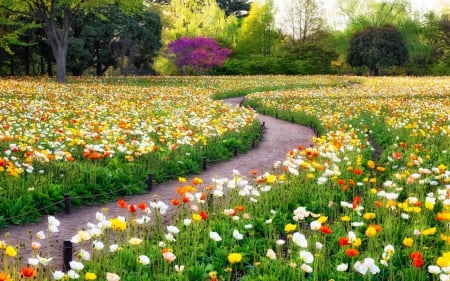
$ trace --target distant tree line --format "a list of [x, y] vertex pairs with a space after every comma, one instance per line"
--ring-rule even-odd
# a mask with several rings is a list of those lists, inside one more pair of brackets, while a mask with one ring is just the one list
[[[275, 21], [273, 0], [258, 1], [232, 0], [92, 0], [0, 0], [0, 75], [43, 75], [56, 76], [58, 82], [66, 82], [66, 72], [73, 76], [88, 75], [118, 75], [189, 74], [193, 75], [210, 74], [310, 74], [349, 73], [379, 75], [401, 74], [410, 75], [450, 75], [450, 9], [439, 14], [432, 12], [424, 14], [411, 13], [408, 0], [380, 1], [338, 0], [338, 12], [346, 18], [346, 27], [334, 31], [326, 22], [320, 0], [285, 0], [289, 7], [284, 13], [280, 24]], [[196, 56], [185, 56], [189, 51]]]

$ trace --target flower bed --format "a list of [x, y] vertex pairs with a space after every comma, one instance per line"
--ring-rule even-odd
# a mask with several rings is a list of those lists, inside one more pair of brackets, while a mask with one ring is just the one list
[[[448, 223], [450, 219], [448, 191], [450, 187], [449, 148], [450, 112], [448, 78], [371, 78], [362, 80], [362, 85], [343, 88], [327, 88], [259, 93], [247, 96], [246, 103], [261, 111], [316, 127], [321, 136], [314, 139], [314, 147], [293, 147], [284, 161], [275, 163], [271, 171], [255, 171], [252, 179], [242, 177], [237, 170], [227, 178], [215, 178], [212, 185], [205, 185], [200, 177], [188, 182], [179, 177], [178, 195], [170, 202], [126, 202], [120, 199], [117, 206], [123, 213], [119, 216], [110, 216], [107, 209], [92, 215], [94, 223], [72, 236], [77, 254], [68, 266], [68, 273], [57, 271], [47, 261], [45, 247], [36, 246], [27, 267], [22, 268], [16, 248], [2, 242], [3, 276], [58, 280], [65, 277], [83, 280], [254, 280], [395, 280], [448, 280], [450, 261]], [[49, 228], [37, 236], [33, 234], [27, 247], [39, 241], [43, 234], [49, 235], [59, 227], [53, 217], [49, 217]], [[162, 223], [168, 207], [177, 209], [169, 225]], [[377, 156], [371, 144], [373, 138], [384, 150]]]

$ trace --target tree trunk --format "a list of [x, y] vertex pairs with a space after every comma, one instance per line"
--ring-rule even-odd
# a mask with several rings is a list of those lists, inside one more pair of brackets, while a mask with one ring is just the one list
[[43, 75], [45, 72], [45, 65], [44, 63], [45, 61], [43, 56], [41, 56], [40, 61], [40, 73], [38, 74]]
[[[31, 62], [30, 57], [30, 49], [29, 45], [28, 45], [24, 47], [24, 58], [25, 74], [26, 76], [30, 76], [30, 66]], [[27, 37], [26, 43], [28, 44], [29, 41]]]
[[73, 18], [71, 13], [69, 9], [64, 9], [62, 19], [62, 24], [61, 29], [57, 27], [56, 17], [54, 15], [54, 11], [52, 10], [50, 15], [44, 19], [45, 25], [46, 23], [45, 31], [48, 37], [48, 42], [51, 48], [54, 57], [56, 62], [56, 78], [57, 82], [62, 83], [66, 83], [66, 61], [68, 46], [68, 35], [70, 27], [71, 22]]
[[14, 56], [11, 56], [10, 59], [11, 66], [10, 69], [10, 75], [13, 76], [15, 75], [15, 69], [14, 60]]
[[67, 47], [67, 43], [66, 46], [58, 46], [57, 50], [53, 52], [56, 62], [56, 78], [57, 82], [61, 83], [65, 83], [66, 81], [66, 61]]

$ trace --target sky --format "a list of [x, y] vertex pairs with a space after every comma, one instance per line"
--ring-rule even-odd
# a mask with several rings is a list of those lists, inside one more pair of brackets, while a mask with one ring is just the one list
[[[423, 14], [431, 10], [438, 12], [443, 8], [444, 4], [450, 6], [450, 0], [409, 0], [413, 11], [417, 11]], [[326, 7], [327, 16], [330, 20], [329, 24], [334, 25], [338, 25], [339, 19], [335, 18], [337, 14], [337, 8], [336, 6], [337, 0], [322, 0]], [[277, 8], [282, 11], [283, 9], [282, 7], [288, 3], [290, 3], [290, 0], [274, 0], [274, 3]], [[365, 0], [360, 0], [363, 1]]]

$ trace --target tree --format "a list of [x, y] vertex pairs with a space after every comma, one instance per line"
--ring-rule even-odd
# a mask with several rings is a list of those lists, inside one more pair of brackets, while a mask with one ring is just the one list
[[408, 52], [401, 34], [396, 28], [390, 25], [386, 25], [381, 27], [369, 27], [362, 31], [354, 34], [351, 39], [347, 57], [347, 61], [352, 67], [365, 66], [369, 68], [371, 74], [379, 75], [379, 70], [381, 67], [394, 66], [401, 66], [408, 60]]
[[227, 16], [232, 15], [236, 15], [234, 16], [240, 17], [248, 15], [248, 13], [250, 9], [250, 3], [246, 0], [217, 0], [217, 2], [220, 8], [224, 10]]
[[333, 42], [333, 37], [331, 33], [326, 31], [318, 31], [306, 38], [304, 42], [298, 43], [292, 42], [285, 45], [285, 60], [288, 65], [292, 65], [289, 68], [291, 72], [290, 74], [323, 74], [332, 73], [332, 62], [338, 58], [335, 46]]
[[275, 30], [274, 26], [273, 5], [272, 0], [268, 0], [265, 4], [262, 5], [256, 2], [251, 3], [250, 13], [243, 21], [238, 33], [237, 50], [241, 56], [255, 55], [270, 56], [276, 41], [278, 34]]
[[69, 33], [74, 19], [82, 13], [103, 5], [116, 4], [122, 9], [127, 12], [136, 11], [134, 12], [142, 11], [143, 7], [143, 2], [138, 0], [120, 0], [116, 1], [110, 0], [50, 0], [46, 1], [38, 0], [0, 0], [0, 10], [10, 13], [26, 16], [41, 23], [44, 29], [57, 66], [56, 80], [61, 83], [66, 82], [66, 63], [69, 40]]
[[188, 74], [192, 72], [196, 74], [203, 74], [210, 73], [213, 67], [222, 65], [232, 51], [226, 48], [220, 48], [215, 40], [211, 38], [199, 37], [191, 38], [183, 37], [170, 43], [167, 50], [167, 55], [172, 59], [174, 63], [183, 74]]
[[439, 25], [439, 35], [438, 50], [441, 55], [435, 68], [435, 74], [444, 75], [450, 75], [450, 14], [444, 14], [441, 18]]
[[299, 43], [305, 42], [308, 37], [313, 34], [324, 29], [324, 19], [319, 15], [323, 14], [317, 2], [317, 0], [291, 0], [285, 2], [285, 10], [284, 29], [287, 35], [289, 35], [290, 40]]
[[366, 1], [352, 0], [338, 0], [338, 6], [340, 11], [347, 19], [348, 27], [356, 31], [362, 30], [369, 26], [382, 26], [388, 24], [396, 25], [408, 18], [411, 9], [408, 0], [392, 0], [388, 1], [386, 0], [382, 1], [370, 0]]
[[101, 76], [110, 66], [119, 67], [122, 75], [125, 75], [131, 72], [142, 74], [154, 73], [151, 68], [151, 64], [154, 56], [161, 46], [161, 25], [159, 17], [156, 13], [145, 11], [139, 14], [127, 14], [114, 5], [99, 8], [77, 18], [74, 22], [72, 30], [73, 35], [70, 40], [67, 64], [68, 69], [75, 75], [82, 75], [83, 71], [95, 65], [97, 76]]
[[171, 0], [170, 4], [164, 7], [164, 14], [168, 15], [166, 22], [168, 26], [163, 35], [163, 40], [168, 43], [185, 36], [192, 37], [198, 36], [215, 37], [220, 36], [221, 33], [225, 24], [225, 16], [224, 11], [220, 8], [215, 0], [204, 1], [194, 0]]

